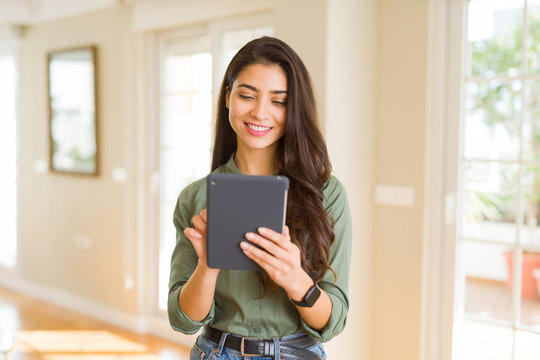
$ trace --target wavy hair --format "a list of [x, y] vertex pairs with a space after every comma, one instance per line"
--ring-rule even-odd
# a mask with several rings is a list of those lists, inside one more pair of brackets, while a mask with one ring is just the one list
[[[309, 273], [315, 272], [314, 280], [319, 281], [328, 269], [336, 275], [329, 265], [329, 250], [334, 241], [333, 220], [324, 208], [322, 188], [329, 178], [331, 171], [331, 167], [325, 142], [320, 129], [312, 83], [308, 71], [300, 58], [294, 50], [281, 40], [271, 37], [262, 37], [249, 42], [241, 48], [231, 61], [226, 71], [221, 87], [217, 105], [212, 164], [212, 171], [228, 161], [237, 148], [237, 138], [229, 122], [229, 115], [225, 100], [227, 92], [232, 86], [238, 75], [245, 67], [253, 64], [274, 65], [280, 66], [286, 74], [287, 86], [285, 133], [279, 141], [275, 161], [275, 165], [281, 175], [288, 176], [290, 183], [288, 196], [286, 222], [289, 227], [291, 239], [301, 250], [303, 269]], [[261, 278], [264, 285], [271, 284], [265, 273]]]

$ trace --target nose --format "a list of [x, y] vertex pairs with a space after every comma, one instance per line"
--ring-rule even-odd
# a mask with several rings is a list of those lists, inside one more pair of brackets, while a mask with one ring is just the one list
[[265, 120], [269, 117], [268, 113], [268, 109], [267, 102], [262, 99], [258, 99], [254, 104], [251, 114], [253, 117], [259, 120]]

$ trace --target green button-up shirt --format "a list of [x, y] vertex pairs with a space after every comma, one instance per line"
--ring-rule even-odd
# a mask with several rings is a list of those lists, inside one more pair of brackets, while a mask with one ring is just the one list
[[[331, 271], [327, 271], [319, 285], [329, 296], [332, 302], [332, 311], [327, 326], [319, 332], [305, 323], [283, 289], [267, 289], [265, 295], [261, 297], [263, 289], [254, 271], [230, 270], [221, 270], [218, 276], [214, 299], [208, 316], [202, 322], [194, 321], [183, 312], [178, 303], [179, 292], [190, 277], [197, 265], [198, 258], [190, 241], [183, 235], [183, 230], [191, 225], [192, 217], [206, 207], [206, 177], [189, 185], [180, 193], [173, 218], [177, 233], [177, 242], [172, 255], [168, 299], [168, 314], [170, 323], [173, 329], [188, 334], [195, 334], [204, 324], [236, 335], [266, 338], [281, 337], [295, 333], [304, 332], [323, 342], [328, 341], [344, 329], [349, 306], [348, 295], [348, 285], [352, 234], [350, 213], [345, 189], [338, 179], [332, 176], [323, 187], [324, 198], [323, 203], [325, 208], [334, 219], [335, 241], [330, 250], [329, 264], [337, 275], [337, 282]], [[214, 171], [218, 173], [242, 174], [235, 165], [233, 156], [228, 162]]]

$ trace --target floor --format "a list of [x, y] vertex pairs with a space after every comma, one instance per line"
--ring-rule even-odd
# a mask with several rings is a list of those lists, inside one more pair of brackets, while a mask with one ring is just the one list
[[528, 326], [529, 330], [514, 330], [507, 326], [512, 320], [511, 292], [504, 282], [473, 278], [467, 278], [465, 292], [465, 309], [467, 314], [472, 314], [478, 319], [489, 319], [493, 322], [476, 321], [470, 318], [462, 318], [455, 320], [453, 336], [453, 360], [540, 360], [540, 297], [522, 299], [520, 323]]
[[32, 359], [57, 360], [111, 360], [115, 359], [136, 360], [189, 360], [189, 350], [176, 344], [148, 335], [139, 335], [38, 300], [20, 295], [0, 287], [0, 359], [2, 359], [2, 347], [11, 348], [4, 359], [13, 360], [28, 360]]
[[[467, 313], [489, 318], [512, 322], [512, 301], [511, 291], [504, 282], [493, 281], [474, 278], [468, 278], [466, 282], [465, 295], [465, 309]], [[523, 298], [521, 302], [521, 313], [520, 322], [525, 325], [536, 328], [540, 332], [540, 297], [533, 297], [531, 298]]]
[[[1, 350], [8, 342], [13, 344], [5, 359], [12, 360], [28, 360], [33, 359], [62, 360], [188, 360], [189, 350], [178, 345], [149, 335], [138, 335], [96, 320], [71, 312], [59, 307], [0, 288], [0, 360], [2, 359]], [[480, 359], [493, 360], [538, 360], [540, 352], [540, 335], [528, 332], [519, 331], [515, 333], [510, 329], [494, 325], [465, 320], [457, 323], [454, 330], [456, 355], [455, 359], [464, 360], [476, 360]], [[503, 282], [491, 281], [469, 278], [466, 285], [465, 305], [468, 313], [493, 319], [510, 321], [512, 316], [510, 291]], [[522, 300], [522, 322], [540, 331], [540, 298]], [[517, 349], [513, 348], [515, 343], [519, 344]]]

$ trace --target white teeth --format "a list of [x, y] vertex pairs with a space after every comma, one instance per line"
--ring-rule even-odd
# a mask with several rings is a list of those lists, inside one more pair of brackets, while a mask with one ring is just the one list
[[266, 131], [271, 129], [271, 127], [258, 126], [247, 123], [246, 124], [249, 128], [254, 130], [257, 131]]

